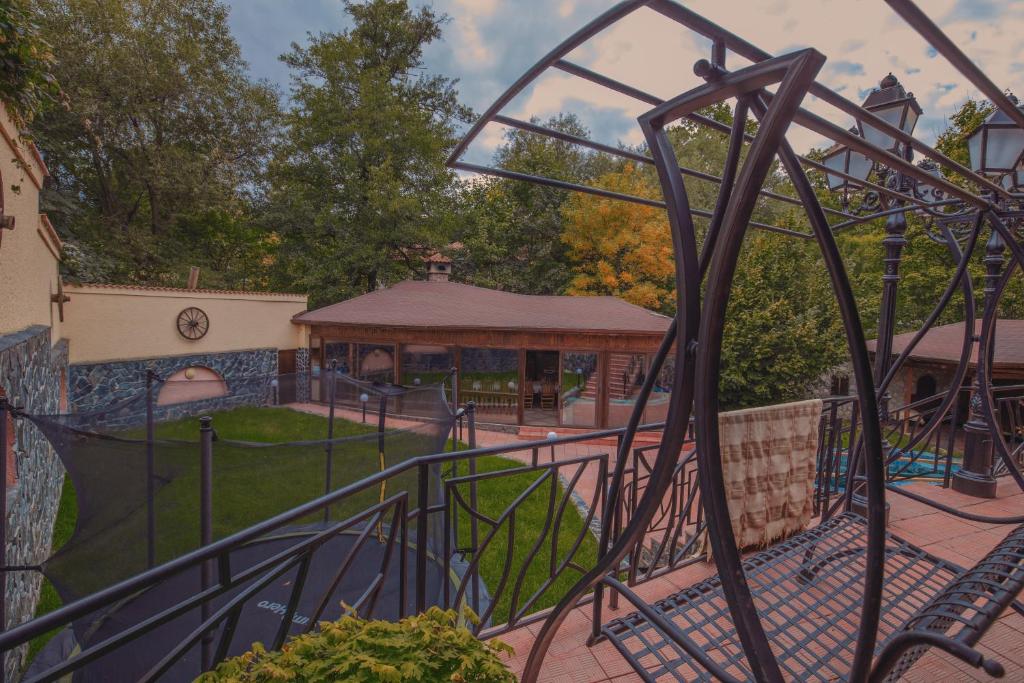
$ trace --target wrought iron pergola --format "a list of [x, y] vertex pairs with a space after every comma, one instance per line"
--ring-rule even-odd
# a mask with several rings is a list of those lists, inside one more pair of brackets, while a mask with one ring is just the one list
[[[655, 377], [670, 352], [675, 354], [676, 369], [670, 411], [649, 484], [627, 526], [614, 538], [609, 524], [602, 527], [601, 558], [548, 615], [526, 665], [524, 680], [534, 681], [559, 626], [587, 591], [595, 591], [594, 636], [609, 638], [646, 680], [655, 680], [639, 659], [662, 648], [675, 650], [676, 660], [661, 659], [661, 674], [688, 668], [704, 679], [778, 681], [793, 677], [794, 650], [831, 673], [853, 682], [898, 677], [929, 647], [938, 647], [996, 676], [1002, 668], [972, 648], [999, 613], [1014, 602], [1024, 583], [1024, 526], [1014, 532], [973, 570], [953, 568], [886, 534], [886, 492], [908, 495], [952, 514], [977, 518], [886, 484], [893, 453], [884, 437], [889, 385], [912, 351], [959, 291], [964, 295], [962, 355], [950, 389], [900, 452], [911, 451], [940, 429], [967, 375], [975, 342], [977, 357], [965, 463], [953, 486], [974, 495], [994, 495], [995, 469], [1024, 485], [1013, 448], [998, 429], [991, 374], [998, 303], [1017, 267], [1024, 265], [1020, 172], [1024, 147], [1024, 110], [1006, 95], [910, 0], [885, 1], [993, 104], [996, 111], [970, 139], [970, 168], [912, 136], [921, 107], [891, 74], [860, 106], [815, 80], [826, 58], [813, 48], [775, 57], [672, 0], [628, 0], [611, 8], [562, 42], [513, 83], [469, 130], [448, 161], [456, 169], [664, 208], [673, 234], [677, 315], [656, 356], [618, 453], [602, 518], [610, 519], [617, 503], [629, 451]], [[736, 546], [727, 506], [718, 434], [720, 361], [726, 307], [743, 237], [750, 227], [816, 242], [827, 267], [846, 335], [861, 418], [860, 437], [850, 447], [853, 478], [840, 502], [845, 513], [744, 562]], [[696, 430], [698, 473], [718, 577], [651, 607], [614, 577], [621, 561], [642, 538], [671, 481], [692, 415]], [[711, 54], [694, 65], [698, 83], [668, 101], [567, 60], [567, 55], [600, 32], [643, 7], [710, 41]], [[489, 123], [513, 127], [656, 168], [663, 195], [661, 201], [460, 160], [469, 146]], [[551, 68], [584, 79], [652, 107], [637, 119], [646, 141], [647, 155], [576, 136], [502, 113], [513, 99]], [[929, 236], [947, 246], [954, 271], [939, 302], [907, 348], [891, 362], [901, 252], [909, 212], [924, 217]], [[886, 263], [875, 364], [871, 363], [855, 300], [835, 238], [835, 233], [884, 218]], [[834, 600], [856, 580], [860, 592], [846, 609], [859, 611], [855, 633], [822, 652], [818, 629], [800, 623], [801, 615], [780, 616], [779, 603], [794, 597], [785, 584], [838, 578]], [[728, 153], [720, 176], [682, 166], [665, 130], [684, 119], [728, 136]], [[935, 586], [928, 603], [914, 614], [897, 616], [892, 589], [901, 580], [910, 591], [916, 580], [891, 564], [895, 555], [927, 567]], [[810, 228], [804, 231], [752, 221], [755, 205], [761, 198], [801, 205]], [[795, 153], [784, 135], [794, 123], [836, 143], [821, 162]], [[966, 264], [983, 242], [987, 270], [980, 333], [975, 337], [974, 292]], [[600, 623], [602, 592], [608, 588], [628, 598], [639, 611], [608, 626]], [[686, 186], [693, 177], [719, 184], [714, 207], [693, 207]], [[765, 178], [777, 158], [792, 185], [796, 199], [764, 190]], [[823, 173], [830, 188], [843, 194], [842, 210], [821, 205], [808, 174]], [[734, 111], [731, 127], [700, 114], [702, 108], [727, 101]], [[811, 94], [831, 108], [832, 119], [808, 111], [800, 105]], [[804, 561], [831, 542], [836, 550], [809, 569]], [[840, 557], [858, 557], [859, 571], [842, 577]], [[734, 634], [710, 633], [718, 617], [730, 619]], [[726, 67], [730, 53], [754, 64], [734, 71]], [[983, 519], [991, 523], [1022, 524], [1024, 516]], [[694, 218], [709, 220], [701, 245]], [[700, 645], [702, 636], [720, 646], [712, 653]], [[755, 135], [745, 132], [750, 116], [759, 123]], [[851, 208], [849, 192], [859, 191], [861, 203]], [[833, 121], [852, 116], [853, 128]], [[704, 609], [704, 621], [689, 615]]]

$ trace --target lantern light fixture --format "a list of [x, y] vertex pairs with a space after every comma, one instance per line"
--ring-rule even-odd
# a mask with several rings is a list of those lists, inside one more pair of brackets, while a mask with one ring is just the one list
[[[972, 170], [985, 175], [998, 176], [1005, 174], [1014, 174], [1024, 160], [1024, 131], [1007, 115], [1002, 110], [996, 109], [985, 120], [968, 138], [968, 148]], [[1016, 97], [1009, 95], [1010, 100], [1017, 106], [1018, 102]], [[1023, 111], [1024, 107], [1017, 107]]]
[[[917, 122], [923, 111], [912, 93], [906, 91], [893, 74], [889, 73], [879, 84], [879, 88], [873, 90], [864, 101], [862, 108], [901, 130], [908, 135], [912, 134]], [[865, 121], [858, 120], [857, 124], [861, 136], [874, 145], [895, 152], [899, 151], [901, 144], [896, 138]]]

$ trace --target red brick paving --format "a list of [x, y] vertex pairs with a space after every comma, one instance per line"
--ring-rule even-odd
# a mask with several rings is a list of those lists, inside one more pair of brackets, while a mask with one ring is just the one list
[[[1009, 532], [1012, 527], [965, 521], [940, 512], [904, 497], [891, 493], [890, 531], [940, 557], [965, 566], [973, 565]], [[587, 683], [641, 681], [615, 649], [607, 641], [588, 648], [586, 641], [590, 628], [590, 607], [582, 607], [574, 611], [562, 626], [545, 660], [540, 680], [544, 682], [583, 681]], [[987, 632], [978, 648], [985, 656], [997, 659], [1007, 670], [1005, 681], [1024, 681], [1024, 617], [1009, 611]], [[988, 515], [1024, 514], [1024, 496], [1011, 481], [1000, 483], [998, 498], [994, 501], [984, 501], [926, 484], [910, 484], [911, 489], [949, 505]], [[902, 680], [923, 683], [971, 682], [993, 680], [985, 674], [949, 656], [932, 650], [921, 659]], [[646, 599], [654, 601], [705, 578], [713, 572], [713, 567], [699, 563], [637, 587], [637, 592]], [[518, 652], [509, 665], [517, 674], [521, 672], [539, 624], [511, 631], [501, 638], [513, 644]], [[605, 620], [633, 611], [622, 599], [618, 611], [605, 607]]]

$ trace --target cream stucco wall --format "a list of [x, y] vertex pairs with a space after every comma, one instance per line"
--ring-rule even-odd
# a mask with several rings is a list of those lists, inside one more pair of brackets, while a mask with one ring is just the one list
[[[70, 340], [70, 363], [75, 364], [149, 358], [190, 354], [226, 352], [262, 348], [295, 349], [308, 345], [306, 327], [291, 322], [291, 317], [306, 310], [306, 296], [285, 294], [94, 285], [68, 286], [64, 289], [71, 300], [65, 305], [64, 335]], [[187, 307], [199, 307], [210, 319], [209, 330], [203, 338], [195, 341], [186, 339], [178, 333], [176, 324], [179, 313]]]
[[18, 138], [17, 130], [0, 104], [0, 186], [4, 214], [15, 217], [15, 230], [0, 230], [0, 335], [17, 331], [33, 325], [52, 326], [51, 339], [55, 342], [62, 337], [56, 306], [49, 301], [57, 286], [60, 243], [47, 222], [39, 213], [39, 194], [46, 172], [33, 147]]

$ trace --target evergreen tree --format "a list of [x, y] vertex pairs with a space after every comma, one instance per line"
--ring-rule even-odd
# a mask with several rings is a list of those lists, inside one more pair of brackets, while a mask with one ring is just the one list
[[292, 109], [287, 116], [287, 131], [270, 167], [272, 190], [267, 214], [282, 235], [278, 277], [310, 293], [314, 303], [331, 302], [422, 273], [424, 253], [446, 244], [451, 235], [456, 176], [444, 164], [456, 140], [455, 125], [470, 118], [470, 112], [458, 102], [454, 80], [423, 72], [423, 47], [440, 38], [445, 18], [426, 7], [412, 11], [405, 0], [371, 0], [364, 4], [344, 3], [354, 25], [348, 30], [311, 36], [307, 46], [296, 45], [282, 58], [293, 71]]

